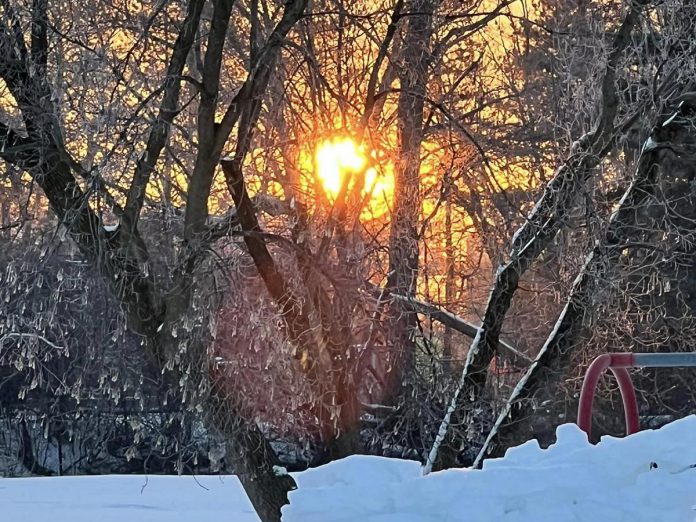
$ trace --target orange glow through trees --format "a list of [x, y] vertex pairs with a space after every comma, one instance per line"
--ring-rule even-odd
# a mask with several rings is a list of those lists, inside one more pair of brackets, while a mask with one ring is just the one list
[[330, 201], [334, 201], [340, 192], [343, 183], [347, 183], [349, 189], [354, 189], [359, 184], [361, 197], [367, 197], [366, 206], [363, 210], [363, 217], [367, 219], [377, 217], [387, 211], [387, 201], [391, 199], [393, 191], [393, 168], [390, 162], [380, 162], [379, 173], [375, 167], [370, 165], [370, 159], [362, 148], [349, 138], [325, 139], [317, 146], [314, 159], [314, 173], [326, 196]]
[[316, 153], [316, 173], [326, 193], [331, 199], [335, 199], [339, 192], [345, 176], [358, 174], [364, 169], [367, 163], [367, 159], [352, 140], [347, 138], [332, 140], [325, 140], [318, 147]]

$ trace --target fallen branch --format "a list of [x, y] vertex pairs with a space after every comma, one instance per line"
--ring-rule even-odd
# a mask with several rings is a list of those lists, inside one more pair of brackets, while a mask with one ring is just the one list
[[[480, 327], [473, 324], [453, 313], [436, 306], [414, 298], [392, 293], [390, 297], [398, 301], [403, 304], [412, 311], [426, 316], [473, 339], [480, 332]], [[498, 340], [497, 351], [498, 354], [505, 357], [510, 363], [516, 366], [525, 367], [532, 363], [534, 360], [502, 340]]]

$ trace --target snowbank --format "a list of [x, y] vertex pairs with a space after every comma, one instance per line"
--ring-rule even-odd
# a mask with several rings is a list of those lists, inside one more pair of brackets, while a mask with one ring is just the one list
[[536, 522], [541, 521], [644, 522], [693, 522], [696, 517], [696, 415], [655, 430], [648, 430], [624, 439], [606, 437], [596, 446], [589, 445], [585, 436], [574, 424], [563, 425], [557, 429], [557, 443], [543, 451], [534, 440], [509, 450], [504, 458], [486, 461], [483, 470], [450, 470], [421, 477], [419, 464], [374, 457], [352, 457], [297, 475], [299, 490], [291, 492], [290, 505], [283, 509], [283, 520], [289, 522], [327, 522], [360, 521], [383, 522], [470, 521], [474, 522], [503, 521]]
[[[299, 488], [290, 495], [291, 504], [283, 509], [284, 522], [428, 522], [432, 521], [601, 522], [696, 522], [696, 415], [655, 430], [648, 430], [624, 439], [605, 438], [596, 446], [589, 445], [583, 433], [573, 424], [557, 428], [558, 443], [542, 451], [534, 441], [511, 449], [503, 459], [486, 461], [483, 471], [451, 470], [422, 477], [419, 463], [374, 457], [356, 456], [295, 475]], [[0, 520], [28, 522], [210, 522], [216, 521], [251, 522], [258, 520], [237, 479], [233, 477], [148, 477], [132, 476], [113, 476], [13, 479], [0, 479]]]

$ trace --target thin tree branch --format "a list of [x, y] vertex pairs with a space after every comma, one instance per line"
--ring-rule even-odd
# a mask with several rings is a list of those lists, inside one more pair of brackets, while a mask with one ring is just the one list
[[181, 31], [177, 37], [169, 63], [163, 88], [164, 92], [158, 115], [150, 130], [144, 153], [138, 159], [121, 220], [122, 224], [121, 231], [124, 244], [128, 244], [134, 233], [144, 201], [147, 183], [154, 168], [167, 141], [172, 121], [178, 112], [177, 108], [181, 89], [181, 76], [189, 53], [195, 38], [205, 0], [190, 0], [187, 9], [187, 13]]
[[[404, 296], [390, 292], [389, 297], [402, 303], [410, 310], [427, 316], [433, 320], [439, 322], [445, 326], [451, 328], [472, 339], [478, 334], [480, 328], [451, 312], [412, 297]], [[532, 361], [532, 359], [509, 344], [501, 340], [498, 343], [497, 351], [500, 355], [507, 359], [514, 365], [519, 367], [528, 366]]]

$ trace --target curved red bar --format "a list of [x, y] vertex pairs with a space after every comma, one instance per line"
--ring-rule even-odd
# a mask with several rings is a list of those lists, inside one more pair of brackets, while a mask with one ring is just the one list
[[624, 407], [627, 436], [639, 430], [639, 416], [635, 390], [627, 369], [633, 367], [696, 367], [696, 352], [670, 353], [623, 353], [605, 354], [598, 357], [592, 362], [586, 374], [581, 393], [578, 413], [577, 424], [590, 438], [592, 423], [592, 409], [596, 386], [601, 376], [606, 369], [610, 369], [618, 382]]
[[611, 356], [607, 353], [596, 358], [590, 365], [586, 373], [581, 390], [577, 421], [578, 426], [590, 437], [592, 424], [592, 409], [596, 386], [601, 376], [611, 363]]
[[624, 407], [627, 436], [639, 430], [639, 419], [637, 403], [635, 392], [630, 376], [626, 368], [634, 367], [634, 358], [632, 353], [620, 353], [618, 354], [605, 354], [598, 357], [592, 362], [586, 374], [581, 391], [577, 421], [578, 425], [590, 438], [592, 425], [592, 409], [596, 387], [600, 378], [606, 369], [610, 369], [618, 382]]
[[622, 398], [625, 416], [626, 434], [628, 435], [636, 433], [640, 430], [639, 421], [639, 415], [637, 401], [634, 387], [629, 373], [627, 369], [622, 367], [616, 368], [612, 366], [610, 368], [618, 382]]

